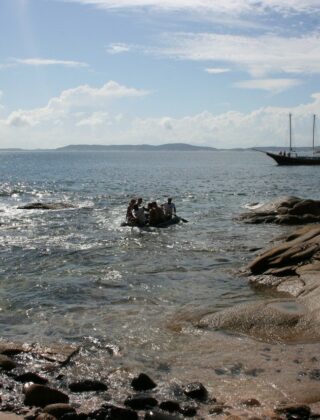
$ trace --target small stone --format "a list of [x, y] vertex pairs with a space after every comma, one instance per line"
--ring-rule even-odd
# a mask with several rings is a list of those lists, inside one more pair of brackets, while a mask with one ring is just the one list
[[208, 393], [205, 387], [199, 382], [194, 382], [185, 386], [183, 390], [184, 390], [185, 395], [191, 398], [203, 401], [207, 399], [208, 395]]
[[71, 413], [76, 413], [76, 410], [68, 404], [64, 404], [60, 403], [61, 404], [51, 404], [46, 406], [43, 410], [44, 412], [53, 416], [57, 418], [61, 418], [64, 414]]
[[84, 380], [82, 381], [74, 382], [70, 384], [69, 385], [69, 389], [73, 392], [80, 392], [99, 391], [105, 391], [108, 389], [107, 385], [99, 381], [95, 380]]
[[287, 419], [299, 419], [303, 420], [305, 419], [309, 419], [311, 412], [310, 407], [306, 405], [287, 405], [285, 406], [279, 407], [275, 409], [276, 414], [281, 414], [285, 415]]
[[155, 407], [158, 403], [156, 399], [147, 395], [141, 394], [139, 395], [130, 396], [125, 400], [124, 404], [129, 407], [136, 410], [141, 410]]
[[134, 389], [138, 391], [144, 391], [155, 388], [157, 386], [153, 380], [147, 375], [143, 373], [142, 373], [137, 377], [136, 377], [132, 380], [131, 384]]
[[226, 407], [222, 405], [216, 405], [218, 406], [214, 406], [209, 409], [209, 414], [213, 414], [218, 415], [222, 414], [224, 410]]
[[242, 399], [241, 404], [247, 407], [257, 407], [261, 406], [260, 402], [256, 399], [254, 398], [251, 398], [247, 399], [243, 400]]
[[169, 414], [162, 413], [160, 412], [150, 411], [145, 414], [144, 420], [178, 420], [182, 418], [180, 417]]
[[35, 420], [57, 420], [57, 418], [56, 417], [51, 415], [47, 413], [42, 413], [36, 416]]
[[63, 403], [69, 403], [69, 397], [65, 394], [59, 390], [42, 385], [37, 384], [33, 384], [25, 388], [25, 395], [24, 404], [30, 406], [44, 407], [50, 404]]
[[5, 355], [1, 354], [0, 355], [0, 370], [3, 369], [1, 370], [9, 371], [15, 368], [16, 366], [16, 364], [12, 359]]
[[179, 410], [181, 414], [187, 417], [192, 417], [196, 415], [197, 413], [198, 406], [194, 403], [183, 403], [181, 404], [180, 405], [180, 410]]
[[14, 377], [16, 381], [24, 383], [31, 382], [35, 383], [36, 384], [43, 384], [43, 385], [48, 383], [48, 379], [42, 377], [36, 373], [28, 372], [21, 374]]
[[180, 412], [180, 406], [178, 402], [174, 401], [167, 400], [169, 401], [160, 402], [159, 408], [165, 411], [167, 411], [171, 413], [176, 412]]

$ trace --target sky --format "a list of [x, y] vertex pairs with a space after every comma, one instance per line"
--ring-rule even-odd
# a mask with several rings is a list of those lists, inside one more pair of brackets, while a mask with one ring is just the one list
[[[293, 144], [297, 146], [312, 146], [312, 114], [320, 115], [320, 0], [22, 0], [0, 0], [0, 148], [55, 148], [71, 144], [158, 144], [182, 142], [202, 146], [225, 148], [270, 146], [287, 146], [289, 141], [289, 112], [292, 116]], [[320, 145], [320, 127], [316, 132], [316, 140]]]

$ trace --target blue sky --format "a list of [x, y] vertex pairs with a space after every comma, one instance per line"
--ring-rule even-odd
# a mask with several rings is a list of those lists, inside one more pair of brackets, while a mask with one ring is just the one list
[[283, 147], [288, 141], [288, 112], [293, 113], [293, 139], [296, 145], [311, 145], [312, 113], [320, 114], [320, 0], [314, 0], [163, 0], [159, 2], [155, 0], [0, 0], [0, 147], [53, 148], [69, 144], [158, 144], [180, 142], [223, 148], [278, 145]]

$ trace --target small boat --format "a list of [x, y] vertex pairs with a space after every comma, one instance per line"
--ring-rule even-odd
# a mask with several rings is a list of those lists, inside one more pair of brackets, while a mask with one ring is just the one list
[[277, 154], [270, 152], [265, 152], [267, 156], [268, 156], [275, 160], [278, 165], [285, 165], [289, 166], [298, 165], [320, 165], [320, 156], [314, 156], [315, 152], [314, 142], [315, 136], [315, 120], [316, 116], [313, 114], [313, 129], [312, 144], [313, 156], [303, 155], [298, 155], [292, 148], [292, 141], [291, 118], [291, 114], [289, 114], [289, 133], [290, 133], [289, 137], [290, 141], [289, 152], [281, 152]]
[[156, 225], [152, 224], [151, 225], [148, 223], [144, 225], [139, 225], [134, 223], [126, 222], [121, 223], [121, 226], [135, 227], [144, 228], [149, 227], [162, 228], [166, 228], [172, 225], [178, 224], [180, 221], [187, 222], [186, 220], [178, 216], [175, 216], [170, 219], [164, 221]]

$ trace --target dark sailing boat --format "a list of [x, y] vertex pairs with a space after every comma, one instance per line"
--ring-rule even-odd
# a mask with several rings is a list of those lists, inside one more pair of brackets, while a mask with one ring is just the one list
[[[291, 114], [289, 114], [289, 123], [290, 141], [289, 152], [280, 152], [279, 154], [268, 152], [265, 153], [273, 159], [280, 165], [320, 165], [320, 156], [313, 156], [315, 155], [309, 156], [299, 156], [292, 148], [292, 142], [291, 119]], [[316, 116], [314, 114], [313, 119], [313, 130], [312, 143], [313, 155], [315, 152], [314, 144], [315, 136], [315, 120]]]

